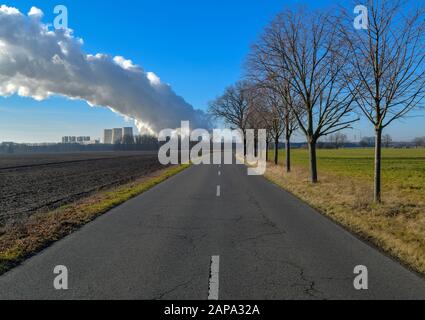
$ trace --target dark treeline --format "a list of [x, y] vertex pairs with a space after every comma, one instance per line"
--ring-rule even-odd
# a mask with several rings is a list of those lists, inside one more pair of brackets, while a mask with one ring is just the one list
[[91, 152], [114, 151], [157, 151], [160, 147], [158, 140], [155, 136], [143, 135], [139, 136], [124, 138], [121, 142], [114, 144], [86, 144], [88, 145], [73, 143], [69, 143], [65, 144], [61, 143], [53, 144], [32, 144], [4, 143], [0, 144], [0, 153], [6, 154], [21, 153], [52, 153], [56, 152], [60, 153], [73, 152]]
[[134, 137], [132, 136], [125, 136], [121, 142], [110, 145], [114, 151], [155, 151], [159, 149], [160, 145], [157, 137], [150, 135], [138, 135]]

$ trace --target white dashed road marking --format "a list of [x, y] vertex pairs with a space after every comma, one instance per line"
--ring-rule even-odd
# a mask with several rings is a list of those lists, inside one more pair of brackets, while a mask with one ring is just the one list
[[217, 185], [217, 192], [216, 193], [217, 197], [220, 197], [221, 192], [220, 188], [221, 190], [220, 185]]
[[209, 284], [209, 291], [208, 300], [218, 300], [219, 294], [219, 256], [217, 255], [211, 257], [210, 275]]

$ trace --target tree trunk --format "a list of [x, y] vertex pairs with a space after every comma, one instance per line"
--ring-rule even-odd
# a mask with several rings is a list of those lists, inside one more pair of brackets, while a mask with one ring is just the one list
[[288, 174], [291, 170], [291, 149], [290, 140], [291, 136], [290, 125], [289, 113], [288, 112], [286, 113], [285, 122], [286, 122], [285, 127], [285, 141], [286, 161], [286, 171]]
[[246, 136], [244, 132], [244, 142], [243, 140], [244, 148], [244, 157], [246, 157], [247, 153], [247, 145]]
[[290, 137], [288, 136], [287, 135], [285, 143], [286, 161], [286, 172], [288, 172], [288, 174], [291, 170], [291, 152]]
[[310, 181], [313, 183], [317, 183], [318, 181], [317, 170], [317, 166], [316, 147], [316, 141], [312, 139], [308, 142], [309, 151], [310, 165]]
[[277, 136], [276, 135], [275, 140], [274, 157], [274, 162], [276, 166], [278, 163], [278, 155], [279, 141], [279, 137]]
[[381, 201], [381, 154], [382, 132], [382, 128], [377, 128], [375, 131], [375, 152], [374, 173], [374, 201], [378, 203], [382, 202]]
[[266, 162], [270, 161], [269, 160], [269, 140], [267, 140], [266, 143]]
[[254, 156], [257, 157], [258, 155], [258, 132], [255, 132], [258, 130], [254, 130]]

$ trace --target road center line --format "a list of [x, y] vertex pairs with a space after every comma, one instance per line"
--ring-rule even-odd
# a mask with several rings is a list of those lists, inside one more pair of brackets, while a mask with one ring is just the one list
[[220, 197], [221, 191], [220, 185], [217, 185], [217, 189], [216, 194], [217, 197]]
[[218, 300], [219, 292], [219, 256], [217, 255], [211, 257], [210, 275], [209, 284], [209, 291], [208, 300]]

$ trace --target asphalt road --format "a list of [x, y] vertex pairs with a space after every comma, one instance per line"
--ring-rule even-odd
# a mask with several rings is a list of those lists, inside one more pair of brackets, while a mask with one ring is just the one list
[[[425, 299], [425, 281], [421, 278], [327, 219], [297, 199], [269, 182], [263, 177], [247, 176], [245, 167], [234, 165], [194, 166], [143, 194], [114, 209], [0, 277], [0, 299], [209, 299]], [[368, 268], [368, 290], [354, 290], [354, 267], [361, 264]], [[57, 264], [68, 268], [68, 290], [55, 290], [53, 284], [56, 275], [52, 271]]]

